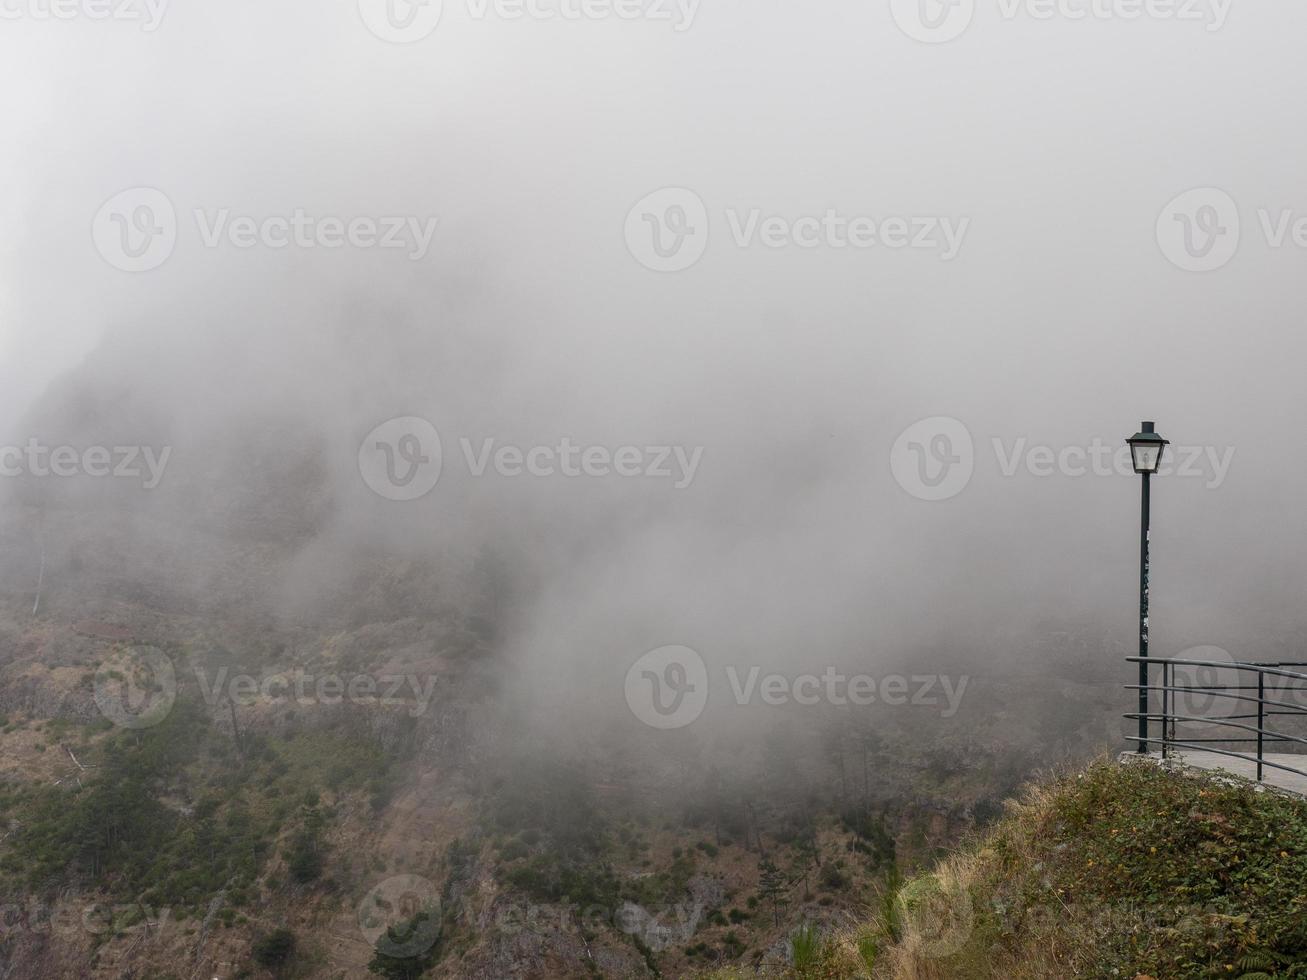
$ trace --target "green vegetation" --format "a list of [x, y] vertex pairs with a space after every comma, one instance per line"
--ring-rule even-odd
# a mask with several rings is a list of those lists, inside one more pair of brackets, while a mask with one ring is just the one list
[[274, 971], [280, 971], [291, 959], [294, 953], [296, 944], [294, 933], [284, 928], [279, 928], [256, 941], [252, 947], [252, 955], [255, 962], [261, 966]]
[[855, 835], [851, 849], [868, 857], [872, 867], [877, 868], [894, 863], [896, 855], [896, 844], [888, 829], [883, 816], [875, 816], [865, 808], [846, 808], [841, 816], [841, 822], [844, 828]]
[[439, 923], [431, 911], [421, 911], [406, 922], [389, 928], [377, 947], [368, 966], [370, 972], [390, 980], [415, 980], [425, 974], [437, 961], [440, 949], [438, 938]]
[[77, 726], [61, 719], [48, 723], [54, 739], [71, 743], [83, 768], [57, 785], [0, 787], [0, 815], [15, 827], [0, 856], [0, 892], [50, 894], [70, 888], [92, 889], [112, 899], [125, 899], [172, 910], [175, 919], [201, 913], [216, 896], [224, 896], [223, 924], [234, 922], [234, 909], [256, 901], [269, 858], [281, 852], [291, 881], [304, 888], [324, 884], [325, 839], [334, 808], [321, 803], [321, 793], [374, 792], [378, 773], [394, 772], [407, 742], [399, 738], [388, 753], [368, 731], [346, 722], [330, 730], [294, 731], [284, 738], [245, 732], [238, 742], [213, 724], [199, 699], [182, 694], [161, 724], [137, 730], [105, 730], [103, 725]]
[[790, 938], [791, 957], [795, 972], [800, 976], [805, 976], [816, 966], [819, 949], [819, 938], [817, 930], [809, 924], [804, 924]]
[[773, 861], [765, 857], [759, 863], [759, 897], [770, 905], [773, 915], [773, 923], [779, 925], [779, 909], [788, 886], [783, 874]]
[[[1020, 894], [1032, 904], [1069, 907], [1078, 929], [1094, 937], [1095, 969], [1119, 969], [1172, 977], [1203, 977], [1213, 975], [1307, 977], [1307, 802], [1207, 777], [1178, 778], [1147, 764], [1122, 766], [1103, 764], [1062, 785], [1041, 821], [1038, 856], [1054, 878], [1047, 888], [1027, 872]], [[1023, 839], [1011, 832], [994, 838], [995, 862], [1009, 867], [1022, 856]]]
[[189, 817], [179, 806], [166, 804], [162, 799], [201, 745], [205, 724], [196, 705], [180, 700], [164, 723], [149, 729], [119, 733], [103, 743], [94, 767], [80, 777], [82, 785], [44, 787], [30, 791], [15, 807], [22, 815], [14, 846], [7, 850], [0, 871], [35, 891], [88, 882], [162, 906], [182, 907], [198, 905], [233, 880], [250, 879], [267, 850], [266, 833], [254, 825], [244, 807], [230, 807], [220, 815], [217, 801], [210, 795], [201, 796]]
[[827, 961], [876, 963], [876, 976], [914, 980], [1140, 976], [1196, 980], [1211, 978], [1302, 980], [1307, 977], [1307, 808], [1304, 801], [1207, 774], [1176, 775], [1152, 765], [1103, 762], [1044, 786], [1034, 787], [969, 850], [941, 863], [931, 874], [909, 881], [869, 927], [824, 949]]
[[583, 774], [546, 758], [531, 756], [511, 761], [497, 780], [488, 808], [491, 825], [501, 832], [517, 835], [499, 851], [501, 879], [538, 902], [568, 901], [583, 907], [615, 908], [622, 896], [619, 878], [604, 858], [610, 839]]
[[[1102, 762], [1078, 774], [1031, 788], [966, 849], [901, 885], [892, 868], [874, 916], [856, 929], [822, 937], [806, 926], [791, 936], [792, 968], [777, 975], [795, 978], [873, 977], [888, 980], [1050, 980], [1054, 978], [1164, 978], [1168, 980], [1305, 980], [1307, 965], [1307, 802], [1207, 774], [1178, 775], [1149, 764]], [[717, 980], [733, 980], [743, 974], [727, 970], [707, 975]]]

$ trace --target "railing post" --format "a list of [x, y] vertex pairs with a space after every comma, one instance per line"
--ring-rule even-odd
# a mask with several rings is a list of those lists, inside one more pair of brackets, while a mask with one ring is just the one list
[[1257, 739], [1257, 778], [1259, 782], [1263, 780], [1263, 750], [1265, 706], [1264, 699], [1264, 689], [1265, 673], [1258, 669], [1258, 706]]
[[1169, 758], [1170, 710], [1170, 697], [1172, 684], [1171, 677], [1171, 663], [1164, 661], [1162, 681], [1163, 688], [1162, 723], [1162, 756], [1164, 760]]

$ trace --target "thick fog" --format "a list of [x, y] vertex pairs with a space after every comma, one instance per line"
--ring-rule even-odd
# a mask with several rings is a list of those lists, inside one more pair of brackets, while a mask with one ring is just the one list
[[[157, 487], [111, 479], [8, 483], [12, 543], [43, 502], [50, 550], [94, 547], [97, 508], [130, 516], [146, 565], [165, 550], [173, 588], [207, 588], [212, 536], [255, 512], [290, 529], [260, 599], [291, 620], [311, 620], [365, 558], [430, 559], [455, 597], [468, 569], [492, 555], [509, 595], [498, 634], [520, 692], [540, 705], [620, 703], [621, 676], [645, 650], [685, 643], [711, 663], [797, 668], [945, 662], [1015, 670], [1020, 636], [1072, 621], [1130, 640], [1137, 600], [1139, 478], [1103, 463], [1146, 418], [1181, 451], [1153, 487], [1153, 640], [1161, 653], [1210, 642], [1247, 654], [1301, 626], [1304, 363], [1304, 131], [1299, 124], [1307, 11], [1291, 4], [1158, 3], [1173, 15], [1129, 16], [1133, 4], [982, 5], [960, 37], [934, 44], [900, 28], [906, 5], [723, 0], [630, 7], [642, 17], [543, 18], [449, 0], [429, 36], [391, 44], [368, 27], [372, 4], [282, 5], [237, 1], [123, 7], [142, 19], [53, 18], [38, 0], [13, 0], [0, 27], [0, 432], [4, 445], [171, 447]], [[424, 418], [441, 434], [440, 480], [417, 500], [386, 499], [360, 472], [360, 448], [387, 419]], [[175, 248], [155, 267], [129, 272], [105, 233], [140, 231], [139, 188], [161, 192], [175, 211]], [[295, 241], [294, 217], [377, 220], [402, 247]], [[957, 420], [971, 440], [974, 470], [963, 485], [912, 480], [964, 446], [957, 428], [928, 419]], [[503, 446], [551, 449], [552, 473], [511, 475], [524, 460], [476, 467]], [[564, 476], [560, 442], [606, 450], [603, 471]], [[706, 251], [686, 268], [667, 269], [667, 242], [706, 233]], [[5, 587], [37, 578], [33, 548], [10, 548]], [[1182, 234], [1214, 235], [1215, 248], [1175, 249]], [[1221, 255], [1234, 231], [1221, 191], [1237, 206], [1238, 252]], [[854, 243], [859, 217], [874, 221], [875, 243]], [[634, 474], [616, 474], [621, 446]]]

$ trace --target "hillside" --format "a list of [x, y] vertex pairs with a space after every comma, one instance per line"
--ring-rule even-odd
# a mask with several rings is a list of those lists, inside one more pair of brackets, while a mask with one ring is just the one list
[[[1151, 764], [1106, 762], [1029, 788], [1000, 821], [926, 875], [910, 880], [875, 915], [835, 938], [798, 937], [799, 965], [785, 975], [800, 978], [867, 976], [897, 980], [1043, 980], [1047, 978], [1303, 978], [1307, 970], [1307, 802], [1206, 775], [1168, 773]], [[718, 972], [714, 980], [743, 975]]]
[[[540, 633], [521, 626], [543, 586], [513, 564], [513, 550], [402, 547], [369, 522], [361, 535], [332, 522], [350, 493], [330, 481], [329, 455], [292, 422], [270, 415], [215, 429], [173, 479], [148, 495], [106, 495], [73, 483], [0, 486], [0, 745], [0, 977], [347, 978], [372, 975], [440, 978], [677, 977], [728, 965], [766, 972], [786, 968], [796, 927], [838, 932], [900, 877], [928, 866], [999, 812], [999, 804], [1038, 766], [1090, 756], [1111, 740], [1117, 694], [1110, 661], [1093, 670], [1084, 646], [1102, 640], [1089, 627], [1055, 641], [1030, 633], [1036, 669], [1014, 678], [965, 648], [928, 657], [885, 653], [882, 669], [964, 673], [970, 681], [956, 715], [928, 705], [769, 706], [679, 731], [653, 732], [635, 716], [621, 690], [630, 651], [597, 647], [615, 666], [567, 681], [583, 693], [555, 703], [530, 674]], [[81, 442], [127, 393], [83, 383], [55, 392], [37, 414], [61, 441]], [[388, 943], [388, 929], [414, 932], [423, 943]], [[130, 411], [165, 427], [155, 410]]]
[[[785, 738], [716, 747], [734, 758], [734, 772], [722, 772], [688, 754], [669, 771], [657, 748], [616, 758], [603, 745], [580, 741], [565, 757], [541, 752], [494, 696], [493, 661], [473, 634], [456, 626], [402, 621], [317, 636], [271, 634], [267, 650], [231, 653], [235, 638], [188, 621], [118, 614], [174, 664], [177, 695], [165, 720], [146, 728], [117, 728], [97, 712], [96, 679], [131, 664], [126, 645], [100, 620], [63, 624], [55, 601], [48, 618], [12, 631], [1, 673], [0, 890], [11, 913], [0, 946], [0, 966], [22, 976], [347, 977], [367, 975], [377, 941], [366, 904], [378, 889], [401, 906], [414, 882], [427, 888], [442, 914], [431, 956], [406, 959], [397, 975], [446, 977], [681, 976], [723, 961], [778, 968], [786, 960], [788, 931], [803, 921], [831, 930], [876, 896], [895, 867], [925, 866], [994, 808], [993, 795], [1014, 778], [985, 753], [956, 754], [966, 767], [942, 768], [935, 753], [913, 753], [913, 733], [884, 724], [881, 740], [861, 759], [852, 732], [840, 732], [850, 787], [830, 759], [831, 734], [791, 728]], [[367, 672], [439, 678], [431, 704], [361, 705], [261, 696], [212, 700], [204, 692], [224, 671], [259, 677], [296, 670], [351, 677]], [[280, 961], [269, 942], [283, 930], [292, 951]], [[388, 908], [378, 921], [404, 926], [400, 911]]]
[[[755, 732], [709, 742], [686, 738], [614, 740], [612, 729], [580, 732], [565, 746], [544, 752], [499, 686], [504, 669], [489, 628], [457, 617], [286, 626], [252, 616], [231, 621], [95, 594], [86, 574], [59, 565], [36, 618], [18, 597], [0, 605], [0, 891], [9, 913], [0, 946], [0, 977], [348, 977], [372, 975], [503, 978], [684, 976], [729, 964], [764, 972], [785, 969], [791, 932], [803, 924], [834, 934], [902, 875], [926, 867], [987, 820], [1039, 760], [1014, 746], [1035, 746], [1048, 725], [1027, 731], [1000, 708], [1017, 696], [995, 679], [978, 682], [966, 709], [944, 727], [935, 716], [899, 709], [850, 716], [794, 715]], [[145, 727], [116, 727], [96, 705], [101, 682], [137, 665], [137, 650], [158, 651], [171, 665], [177, 694], [165, 719]], [[420, 677], [391, 704], [289, 696], [277, 685], [243, 697], [230, 679], [293, 677]], [[378, 923], [405, 928], [407, 903], [426, 895], [441, 912], [428, 955], [377, 962]], [[1082, 755], [1100, 730], [1101, 705], [1069, 699], [1062, 707], [1060, 751]], [[421, 579], [422, 569], [409, 565], [393, 575]]]
[[[877, 627], [824, 636], [820, 617], [805, 618], [802, 647], [778, 649], [777, 666], [843, 662], [886, 679], [967, 682], [955, 711], [926, 701], [730, 704], [721, 697], [689, 728], [657, 731], [636, 713], [622, 682], [664, 630], [634, 631], [603, 614], [586, 630], [574, 620], [614, 600], [606, 584], [564, 596], [585, 540], [567, 541], [565, 560], [531, 561], [508, 524], [478, 524], [473, 498], [450, 513], [395, 510], [360, 481], [354, 444], [342, 460], [331, 439], [293, 410], [240, 412], [186, 432], [149, 392], [98, 369], [68, 378], [34, 409], [31, 426], [58, 443], [90, 444], [115, 424], [179, 449], [170, 478], [146, 495], [77, 481], [0, 483], [0, 905], [0, 977], [188, 978], [625, 978], [680, 977], [728, 967], [763, 976], [790, 968], [792, 935], [834, 936], [1001, 814], [1001, 803], [1041, 766], [1081, 763], [1118, 739], [1120, 642], [1095, 618], [1020, 623], [953, 643], [896, 642]], [[761, 667], [770, 640], [756, 638], [719, 662]]]

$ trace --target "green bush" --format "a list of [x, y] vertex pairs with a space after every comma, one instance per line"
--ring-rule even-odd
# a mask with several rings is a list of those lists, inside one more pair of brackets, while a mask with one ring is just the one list
[[439, 960], [440, 944], [438, 938], [428, 948], [411, 950], [412, 955], [400, 956], [392, 955], [385, 950], [403, 951], [406, 944], [423, 935], [439, 935], [439, 924], [432, 918], [434, 913], [424, 910], [402, 925], [392, 926], [387, 930], [384, 943], [379, 943], [368, 966], [369, 971], [390, 980], [415, 980], [427, 972]]
[[253, 959], [261, 966], [272, 969], [278, 968], [288, 962], [294, 953], [296, 944], [294, 933], [288, 929], [280, 928], [255, 941], [252, 948]]
[[790, 938], [792, 960], [795, 970], [802, 975], [816, 964], [820, 947], [819, 937], [815, 927], [809, 924], [804, 924]]

